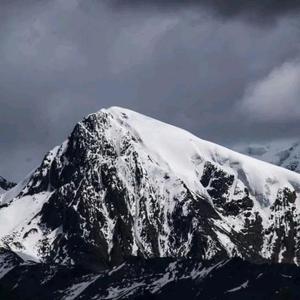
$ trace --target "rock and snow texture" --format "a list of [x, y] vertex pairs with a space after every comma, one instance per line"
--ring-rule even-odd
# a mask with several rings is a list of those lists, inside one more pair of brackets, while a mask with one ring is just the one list
[[1, 194], [9, 190], [15, 186], [17, 184], [8, 181], [4, 178], [1, 175], [0, 178], [0, 194]]
[[240, 145], [236, 147], [236, 150], [240, 152], [245, 154], [267, 162], [280, 166], [296, 172], [300, 174], [300, 141], [296, 140], [284, 140], [282, 141], [276, 141], [268, 144], [246, 145]]
[[48, 153], [39, 167], [22, 182], [8, 192], [0, 196], [0, 233], [1, 245], [14, 251], [21, 257], [28, 260], [60, 263], [70, 265], [74, 264], [97, 270], [122, 263], [127, 256], [138, 256], [144, 258], [162, 257], [206, 259], [221, 259], [238, 256], [257, 262], [268, 261], [293, 263], [300, 264], [300, 217], [299, 212], [300, 174], [248, 157], [212, 143], [202, 140], [183, 130], [131, 111], [114, 107], [90, 115], [76, 125], [70, 136], [65, 142]]
[[203, 262], [191, 259], [183, 259], [179, 260], [173, 259], [156, 258], [147, 260], [136, 258], [130, 258], [117, 267], [111, 269], [94, 272], [88, 271], [76, 266], [67, 266], [37, 263], [27, 263], [15, 257], [13, 253], [0, 251], [0, 271], [1, 273], [1, 263], [5, 260], [9, 270], [2, 277], [0, 273], [0, 299], [30, 300], [34, 299], [53, 300], [127, 299], [146, 300], [152, 299], [161, 300], [169, 299], [176, 300], [186, 299], [243, 300], [285, 299], [298, 300], [300, 296], [300, 269], [294, 265], [274, 264], [252, 264], [237, 258], [221, 261], [217, 263], [211, 262]]

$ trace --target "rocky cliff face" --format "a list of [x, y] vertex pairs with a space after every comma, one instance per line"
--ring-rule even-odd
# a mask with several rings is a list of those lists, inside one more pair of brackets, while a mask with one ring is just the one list
[[92, 114], [76, 125], [68, 140], [48, 153], [39, 167], [26, 179], [0, 198], [0, 236], [2, 246], [18, 253], [23, 259], [80, 266], [94, 271], [120, 264], [128, 257], [133, 256], [144, 258], [188, 258], [200, 260], [218, 260], [238, 256], [253, 262], [273, 261], [300, 264], [300, 220], [299, 209], [300, 175], [234, 152], [222, 147], [199, 139], [187, 132], [125, 109], [112, 108]]

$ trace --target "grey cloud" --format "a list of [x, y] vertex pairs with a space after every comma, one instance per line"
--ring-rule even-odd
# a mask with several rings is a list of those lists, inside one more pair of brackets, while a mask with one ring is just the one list
[[300, 120], [300, 110], [299, 106], [300, 96], [300, 67], [299, 60], [287, 62], [271, 71], [266, 77], [251, 85], [246, 89], [245, 94], [241, 102], [237, 106], [246, 113], [245, 114], [257, 121], [264, 121], [277, 122], [289, 120]]
[[121, 9], [129, 8], [144, 9], [154, 8], [159, 10], [172, 11], [184, 8], [201, 9], [199, 10], [208, 9], [219, 17], [228, 18], [238, 17], [253, 22], [258, 22], [262, 24], [269, 23], [275, 21], [278, 17], [297, 14], [300, 10], [300, 1], [296, 0], [246, 0], [242, 1], [238, 0], [185, 0], [187, 1], [179, 0], [114, 0], [108, 2], [115, 7]]

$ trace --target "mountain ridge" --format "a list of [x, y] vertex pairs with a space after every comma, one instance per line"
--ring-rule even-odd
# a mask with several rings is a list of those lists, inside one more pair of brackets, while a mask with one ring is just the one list
[[217, 262], [189, 259], [155, 258], [145, 260], [137, 257], [126, 258], [122, 264], [115, 268], [92, 272], [77, 266], [69, 266], [53, 264], [26, 262], [10, 251], [4, 251], [0, 249], [0, 297], [7, 300], [14, 299], [30, 300], [37, 299], [53, 300], [96, 299], [133, 299], [137, 300], [162, 299], [180, 299], [184, 298], [193, 299], [237, 300], [242, 298], [247, 300], [255, 299], [259, 300], [270, 299], [278, 300], [289, 299], [298, 299], [300, 295], [299, 287], [300, 279], [300, 270], [295, 265], [287, 264], [253, 264], [238, 258], [233, 258]]

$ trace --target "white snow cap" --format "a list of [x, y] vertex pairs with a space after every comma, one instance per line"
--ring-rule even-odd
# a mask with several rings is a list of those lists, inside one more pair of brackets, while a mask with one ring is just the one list
[[[132, 130], [140, 137], [144, 145], [150, 153], [154, 154], [158, 160], [165, 164], [167, 164], [172, 171], [185, 181], [186, 184], [191, 187], [199, 186], [199, 179], [195, 171], [195, 163], [201, 169], [201, 161], [209, 161], [218, 164], [229, 173], [237, 175], [242, 171], [246, 177], [251, 193], [257, 195], [273, 196], [273, 193], [277, 193], [278, 189], [284, 187], [290, 187], [300, 193], [300, 174], [290, 171], [286, 169], [239, 153], [222, 146], [201, 139], [192, 134], [187, 131], [124, 108], [118, 107], [110, 107], [112, 108], [100, 110], [103, 112], [108, 112], [127, 123]], [[275, 194], [272, 198], [275, 200], [276, 196]]]

